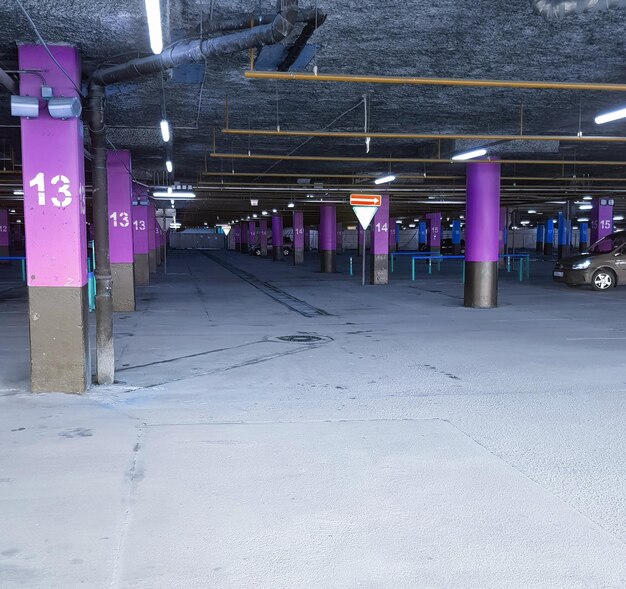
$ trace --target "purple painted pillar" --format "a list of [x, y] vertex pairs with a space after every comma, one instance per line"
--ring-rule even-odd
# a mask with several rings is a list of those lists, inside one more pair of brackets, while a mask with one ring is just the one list
[[9, 218], [9, 213], [7, 209], [0, 209], [0, 257], [6, 257], [10, 255], [10, 241]]
[[389, 210], [390, 208], [388, 195], [381, 195], [381, 205], [378, 209], [372, 221], [371, 226], [370, 284], [381, 285], [388, 284], [389, 280], [389, 236], [390, 232], [389, 221]]
[[389, 242], [389, 252], [397, 251], [396, 240], [396, 219], [390, 217], [389, 222], [389, 230], [388, 234]]
[[249, 250], [248, 247], [248, 239], [249, 235], [247, 223], [242, 221], [240, 224], [240, 233], [241, 247], [240, 251], [247, 254]]
[[[45, 101], [39, 99], [39, 117], [21, 119], [22, 164], [26, 234], [27, 280], [29, 296], [31, 387], [33, 392], [83, 392], [90, 386], [91, 378], [88, 326], [87, 266], [85, 185], [82, 122], [80, 118], [54, 119], [50, 116]], [[18, 69], [44, 71], [46, 85], [51, 87], [54, 96], [78, 97], [74, 85], [81, 86], [81, 65], [78, 50], [69, 46], [50, 46], [50, 50], [69, 77], [59, 68], [41, 45], [19, 45], [18, 50]], [[41, 96], [42, 78], [31, 74], [20, 74], [20, 95], [34, 97]]]
[[149, 259], [150, 273], [156, 272], [156, 245], [155, 241], [156, 225], [156, 214], [154, 202], [150, 200], [148, 207], [148, 237]]
[[135, 310], [135, 293], [132, 200], [131, 156], [129, 151], [123, 150], [114, 151], [108, 150], [107, 156], [108, 207], [109, 211], [109, 250], [112, 279], [112, 298], [113, 310], [119, 312], [129, 312]]
[[261, 252], [261, 257], [266, 257], [268, 250], [268, 229], [267, 220], [264, 219], [259, 221], [259, 244]]
[[135, 280], [135, 286], [148, 286], [150, 281], [149, 276], [150, 271], [149, 256], [148, 223], [148, 201], [147, 190], [143, 187], [133, 183], [133, 200], [132, 215], [134, 262]]
[[272, 240], [273, 260], [278, 261], [282, 260], [283, 240], [283, 220], [281, 214], [272, 215]]
[[500, 215], [500, 162], [491, 163], [468, 163], [466, 169], [467, 181], [466, 230], [466, 271], [464, 301], [465, 307], [488, 308], [497, 307], [497, 285]]
[[234, 225], [233, 230], [234, 235], [235, 251], [241, 252], [241, 222], [240, 224], [239, 222]]
[[336, 271], [336, 207], [333, 205], [321, 205], [320, 210], [319, 243], [319, 248], [321, 264], [321, 272], [326, 273], [331, 273]]
[[[593, 244], [613, 232], [613, 207], [614, 203], [613, 199], [597, 198], [592, 201], [593, 207], [590, 217], [589, 234], [590, 232], [590, 243]], [[607, 242], [606, 247], [606, 251], [610, 251], [612, 245]]]
[[248, 221], [248, 238], [249, 252], [253, 252], [257, 242], [256, 221]]
[[441, 223], [442, 215], [438, 211], [437, 213], [430, 213], [425, 215], [428, 223], [427, 244], [429, 251], [434, 254], [439, 254], [441, 245]]
[[336, 223], [336, 250], [338, 254], [343, 253], [343, 228], [342, 223]]
[[304, 261], [305, 237], [304, 224], [304, 214], [300, 211], [294, 211], [293, 216], [293, 261], [294, 265], [302, 264]]
[[304, 247], [305, 251], [311, 251], [311, 227], [305, 227], [304, 240]]

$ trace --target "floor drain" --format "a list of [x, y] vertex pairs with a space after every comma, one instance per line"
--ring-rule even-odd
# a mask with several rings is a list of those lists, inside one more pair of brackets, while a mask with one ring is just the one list
[[311, 335], [290, 335], [288, 336], [283, 336], [277, 337], [278, 340], [287, 342], [300, 343], [311, 343], [323, 341], [327, 341], [327, 338]]

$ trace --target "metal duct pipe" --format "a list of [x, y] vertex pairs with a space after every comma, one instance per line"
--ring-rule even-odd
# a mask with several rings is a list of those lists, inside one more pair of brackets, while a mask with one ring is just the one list
[[532, 0], [532, 6], [535, 13], [540, 15], [547, 19], [556, 19], [565, 17], [570, 15], [615, 8], [626, 8], [626, 0]]
[[[227, 32], [247, 29], [265, 24], [271, 23], [277, 15], [277, 13], [265, 14], [247, 13], [218, 19], [214, 21], [208, 19], [203, 22], [202, 27], [202, 33], [207, 34], [212, 34], [220, 32]], [[327, 16], [318, 9], [311, 8], [307, 9], [300, 9], [294, 23], [309, 22], [316, 20], [316, 12], [318, 23], [321, 23]], [[200, 26], [196, 26], [196, 30], [200, 33]]]
[[0, 85], [4, 86], [11, 94], [15, 95], [19, 95], [19, 88], [18, 83], [1, 68], [0, 69]]
[[270, 24], [258, 26], [248, 30], [208, 40], [197, 39], [180, 41], [165, 49], [161, 54], [132, 60], [126, 63], [96, 70], [92, 77], [92, 82], [102, 86], [136, 79], [141, 76], [154, 74], [173, 68], [178, 65], [205, 61], [209, 57], [234, 53], [259, 46], [278, 43], [288, 36], [292, 29], [298, 15], [297, 0], [282, 0], [282, 9]]
[[111, 270], [109, 256], [108, 193], [106, 163], [106, 132], [104, 122], [104, 87], [91, 83], [89, 91], [88, 102], [92, 157], [92, 195], [96, 265], [95, 270], [96, 290], [96, 376], [98, 384], [112, 384], [114, 380], [113, 315]]

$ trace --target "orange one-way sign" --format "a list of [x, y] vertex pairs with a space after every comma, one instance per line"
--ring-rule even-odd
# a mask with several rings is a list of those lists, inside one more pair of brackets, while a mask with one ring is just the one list
[[381, 203], [382, 200], [380, 195], [351, 194], [350, 197], [350, 204], [353, 206], [357, 206], [380, 207]]

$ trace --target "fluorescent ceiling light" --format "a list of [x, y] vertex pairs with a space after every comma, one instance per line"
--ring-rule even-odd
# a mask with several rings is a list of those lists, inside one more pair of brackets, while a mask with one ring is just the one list
[[257, 218], [258, 216], [258, 214], [254, 213], [253, 216], [253, 218]]
[[402, 224], [403, 221], [399, 219], [397, 221], [396, 219], [396, 224]]
[[417, 226], [413, 223], [411, 223], [407, 226], [409, 226], [409, 228], [414, 228]]
[[537, 212], [537, 211], [532, 209], [527, 211], [529, 212], [527, 213], [532, 214], [536, 214]]
[[589, 220], [589, 218], [585, 217], [580, 217], [576, 220], [579, 222], [588, 222]]
[[168, 121], [164, 119], [160, 121], [160, 125], [162, 136], [164, 142], [169, 142], [171, 138], [170, 126]]
[[24, 191], [19, 189], [13, 191], [13, 195], [24, 195]]
[[195, 193], [191, 192], [175, 191], [177, 192], [161, 191], [157, 191], [153, 193], [153, 198], [163, 198], [172, 200], [176, 199], [183, 200], [192, 199], [196, 197]]
[[272, 209], [273, 214], [274, 213], [277, 213], [277, 209], [273, 208], [275, 209]]
[[624, 216], [622, 215], [617, 215], [613, 217], [613, 221], [620, 221], [624, 220]]
[[625, 118], [626, 118], [626, 107], [618, 110], [609, 112], [598, 116], [594, 119], [596, 124], [602, 124]]
[[262, 211], [262, 215], [266, 216], [268, 215], [268, 211], [264, 210]]
[[471, 159], [483, 156], [487, 154], [487, 150], [483, 148], [479, 148], [481, 149], [477, 149], [459, 154], [452, 157], [451, 159], [455, 161], [462, 161]]
[[530, 224], [530, 221], [528, 220], [524, 220], [520, 221], [521, 226], [522, 225], [526, 225]]
[[593, 200], [593, 197], [591, 196], [584, 196], [583, 199], [585, 201], [589, 201]]
[[380, 177], [375, 179], [374, 182], [377, 185], [388, 183], [395, 181], [396, 177], [395, 175], [388, 175], [386, 176]]
[[154, 54], [160, 54], [163, 48], [162, 29], [161, 19], [160, 0], [145, 0], [145, 3], [151, 48]]
[[589, 210], [593, 209], [593, 205], [589, 204], [582, 204], [584, 205], [579, 205], [579, 209], [582, 210]]
[[167, 160], [165, 164], [166, 165], [166, 169], [168, 173], [172, 173], [173, 169], [173, 165], [171, 161], [169, 160]]
[[294, 208], [295, 206], [296, 205], [292, 202], [291, 202], [287, 204], [288, 208]]
[[417, 201], [424, 204], [431, 204], [452, 205], [465, 204], [465, 201], [455, 200], [426, 200], [422, 201]]

